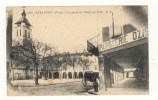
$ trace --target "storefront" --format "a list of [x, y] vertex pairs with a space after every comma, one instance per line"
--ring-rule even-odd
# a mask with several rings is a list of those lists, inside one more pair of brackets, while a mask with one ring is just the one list
[[[149, 75], [148, 56], [148, 27], [144, 27], [144, 28], [134, 31], [124, 35], [122, 35], [114, 39], [111, 39], [104, 42], [99, 42], [98, 44], [98, 48], [99, 68], [99, 86], [100, 91], [106, 91], [108, 87], [109, 88], [113, 86], [111, 85], [114, 84], [126, 78], [132, 77], [137, 79], [139, 81], [143, 81], [146, 85], [148, 88], [149, 80]], [[126, 72], [125, 69], [132, 68], [136, 70], [134, 71], [130, 71], [134, 73]], [[96, 37], [99, 39], [102, 39], [98, 37]], [[128, 73], [128, 77], [127, 76]]]

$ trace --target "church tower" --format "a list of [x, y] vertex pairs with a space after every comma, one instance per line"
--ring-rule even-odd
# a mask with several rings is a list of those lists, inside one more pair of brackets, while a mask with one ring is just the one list
[[32, 39], [32, 31], [31, 26], [32, 26], [27, 19], [26, 16], [25, 10], [23, 8], [23, 11], [21, 15], [22, 15], [22, 16], [19, 21], [18, 21], [14, 24], [16, 24], [15, 31], [14, 35], [15, 34], [16, 35], [15, 38], [16, 41], [19, 41], [20, 45], [24, 45], [24, 40], [27, 40], [25, 39], [30, 40]]

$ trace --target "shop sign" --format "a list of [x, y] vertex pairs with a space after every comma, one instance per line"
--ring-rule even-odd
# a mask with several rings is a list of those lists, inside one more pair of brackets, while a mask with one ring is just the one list
[[98, 45], [99, 52], [110, 49], [123, 45], [131, 42], [137, 41], [144, 38], [148, 37], [148, 27], [144, 27], [146, 28], [143, 28], [139, 30], [134, 31], [125, 35], [121, 36], [116, 39], [110, 39], [109, 41], [103, 42], [103, 43]]

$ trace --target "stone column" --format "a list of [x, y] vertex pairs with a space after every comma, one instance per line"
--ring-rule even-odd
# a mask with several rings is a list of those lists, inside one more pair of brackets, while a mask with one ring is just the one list
[[98, 57], [99, 61], [99, 91], [107, 91], [107, 86], [105, 84], [105, 77], [104, 64], [104, 59], [103, 55], [101, 55]]
[[108, 88], [112, 87], [111, 79], [110, 66], [110, 61], [107, 57], [100, 55], [99, 58], [99, 79], [100, 77], [99, 81], [100, 91], [107, 91], [107, 87]]
[[52, 79], [54, 79], [54, 71], [51, 71], [52, 75]]
[[111, 78], [111, 71], [110, 73], [111, 64], [109, 63], [111, 63], [110, 59], [109, 59], [106, 57], [104, 57], [104, 67], [105, 73], [104, 71], [105, 75], [105, 79], [106, 85], [109, 89], [110, 88], [112, 87]]

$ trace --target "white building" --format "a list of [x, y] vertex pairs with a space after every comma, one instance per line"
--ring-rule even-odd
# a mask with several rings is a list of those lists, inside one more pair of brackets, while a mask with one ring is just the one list
[[[53, 71], [49, 70], [47, 74], [49, 75], [48, 78], [51, 79], [51, 78], [56, 79], [67, 79], [82, 78], [84, 74], [85, 71], [88, 71], [99, 72], [98, 61], [98, 57], [95, 56], [87, 53], [86, 55], [83, 53], [78, 53], [74, 54], [70, 54], [70, 57], [76, 56], [74, 57], [77, 59], [74, 63], [74, 68], [73, 65], [69, 64], [71, 65], [67, 64], [62, 64], [62, 66], [58, 67], [56, 66], [58, 65], [54, 65], [53, 69], [54, 67]], [[82, 61], [81, 61], [80, 59], [82, 59]], [[79, 63], [80, 61], [82, 62], [80, 63]], [[42, 76], [41, 74], [40, 76]]]

